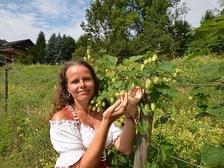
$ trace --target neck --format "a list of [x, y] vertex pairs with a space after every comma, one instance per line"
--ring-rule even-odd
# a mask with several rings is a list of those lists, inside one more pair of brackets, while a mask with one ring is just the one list
[[82, 106], [79, 104], [75, 104], [73, 107], [73, 108], [77, 115], [81, 123], [82, 123], [89, 126], [90, 127], [94, 128], [94, 122], [92, 114], [92, 112], [88, 107], [88, 105]]
[[75, 103], [73, 107], [77, 114], [78, 113], [82, 113], [83, 115], [84, 112], [89, 115], [91, 114], [91, 110], [89, 109], [88, 104], [83, 104]]

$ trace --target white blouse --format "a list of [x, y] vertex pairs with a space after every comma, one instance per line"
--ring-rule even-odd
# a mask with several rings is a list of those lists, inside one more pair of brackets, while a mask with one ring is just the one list
[[[83, 155], [91, 143], [97, 131], [87, 125], [81, 124], [79, 129], [76, 122], [73, 120], [51, 121], [50, 119], [50, 137], [53, 147], [60, 155], [57, 160], [56, 163], [55, 168], [65, 168], [72, 165], [78, 161]], [[113, 144], [114, 140], [120, 135], [122, 130], [117, 126], [113, 123], [110, 128], [109, 130], [105, 148], [106, 148]], [[106, 153], [105, 150], [101, 160], [103, 161], [106, 160]]]

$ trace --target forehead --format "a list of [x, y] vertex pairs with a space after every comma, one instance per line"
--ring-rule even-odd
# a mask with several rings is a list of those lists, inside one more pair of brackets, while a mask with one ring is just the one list
[[72, 66], [67, 69], [66, 75], [68, 78], [71, 74], [73, 76], [76, 75], [74, 76], [85, 75], [91, 75], [91, 71], [86, 67], [81, 65], [74, 65], [76, 66]]

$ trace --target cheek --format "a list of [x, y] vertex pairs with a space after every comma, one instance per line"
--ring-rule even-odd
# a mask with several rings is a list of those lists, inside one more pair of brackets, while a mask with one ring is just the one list
[[73, 92], [77, 89], [77, 86], [73, 85], [68, 85], [67, 90], [72, 93]]
[[92, 87], [95, 93], [95, 86], [96, 88], [95, 83], [94, 84], [93, 82]]

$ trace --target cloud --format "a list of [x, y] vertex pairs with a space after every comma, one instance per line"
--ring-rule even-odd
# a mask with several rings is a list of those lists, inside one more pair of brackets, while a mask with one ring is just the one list
[[[37, 38], [40, 31], [44, 32], [46, 40], [54, 33], [58, 34], [60, 31], [61, 35], [65, 34], [74, 38], [74, 39], [78, 39], [83, 32], [80, 26], [82, 21], [86, 21], [85, 16], [85, 11], [88, 7], [89, 9], [90, 1], [82, 0], [7, 0], [1, 0], [0, 7], [0, 39], [4, 39], [8, 41], [12, 41], [24, 39], [31, 39], [35, 43]], [[191, 9], [185, 17], [188, 22], [194, 27], [198, 27], [200, 25], [200, 21], [206, 10], [209, 9], [213, 10], [214, 8], [219, 6], [215, 0], [181, 0], [181, 3], [186, 1], [187, 7]]]
[[54, 33], [58, 34], [60, 31], [61, 35], [65, 34], [74, 38], [78, 39], [83, 32], [80, 26], [81, 21], [85, 21], [85, 9], [89, 7], [85, 0], [75, 0], [77, 1], [69, 0], [37, 0], [23, 1], [19, 2], [14, 0], [8, 2], [4, 1], [4, 2], [0, 4], [0, 39], [5, 39], [8, 41], [12, 41], [29, 38], [35, 43], [38, 35], [40, 31], [43, 31], [47, 40]]

